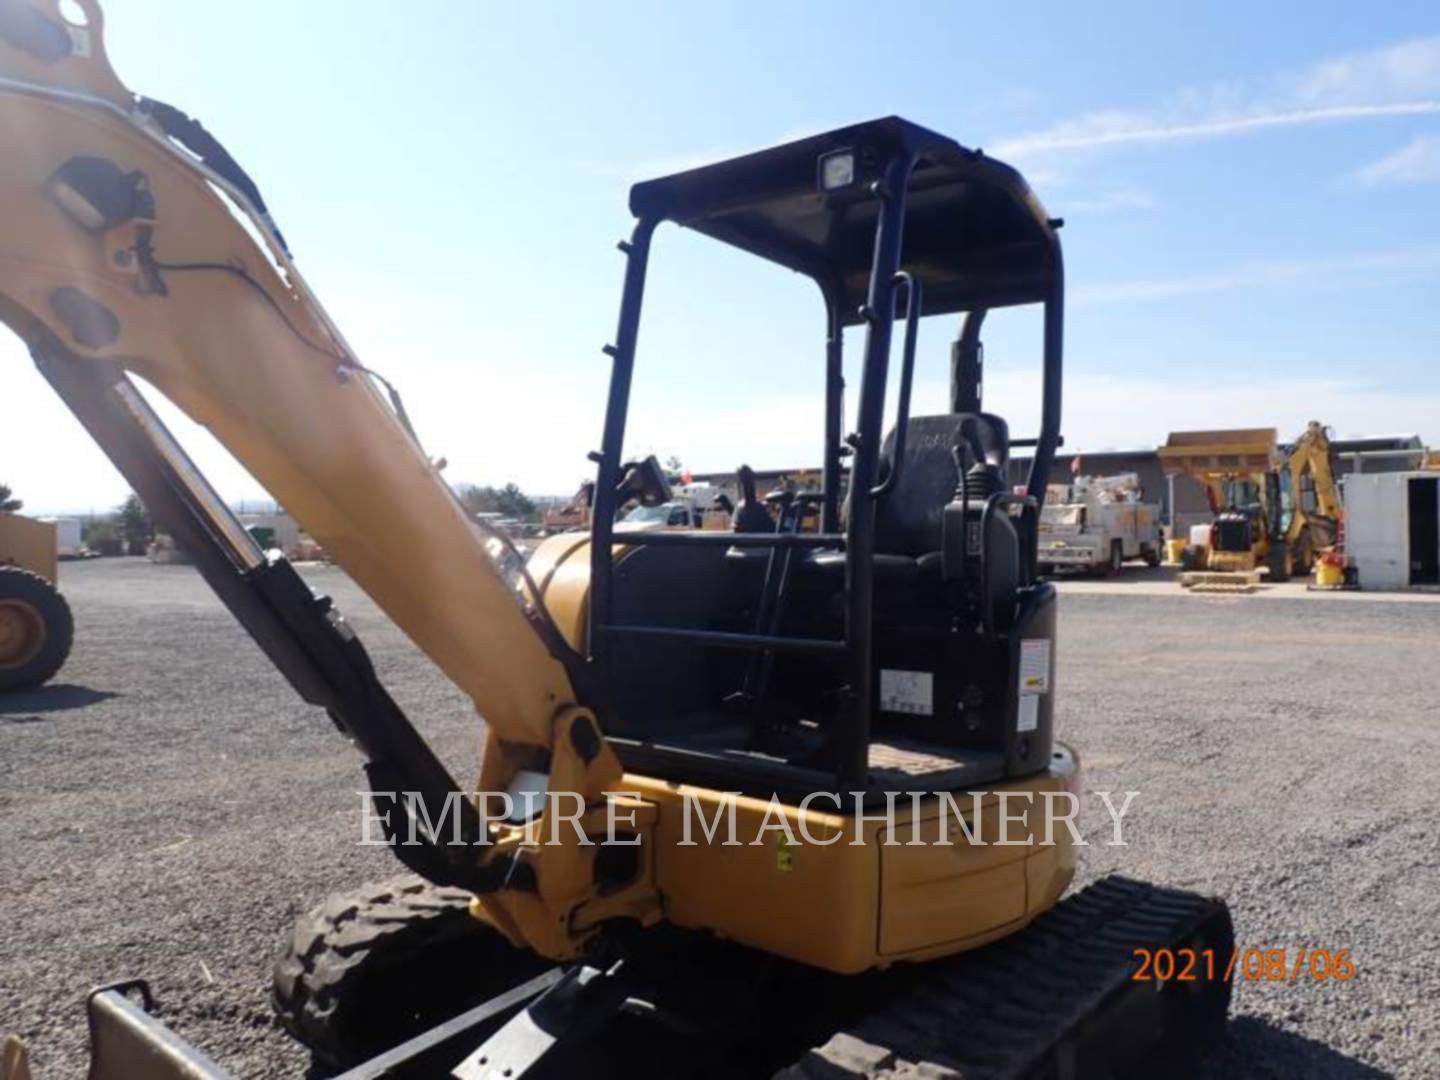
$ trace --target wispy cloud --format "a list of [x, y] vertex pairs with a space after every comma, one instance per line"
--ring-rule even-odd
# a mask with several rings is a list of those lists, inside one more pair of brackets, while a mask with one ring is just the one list
[[1190, 88], [1151, 108], [1105, 110], [1076, 117], [1043, 130], [1003, 140], [989, 148], [1000, 158], [1026, 158], [1048, 153], [1140, 144], [1233, 137], [1270, 129], [1391, 117], [1440, 114], [1440, 36], [1409, 40], [1389, 47], [1326, 59], [1298, 72], [1272, 79], [1263, 87], [1227, 84]]
[[1323, 108], [1281, 111], [1186, 122], [1163, 122], [1149, 114], [1120, 112], [1095, 114], [1044, 132], [1005, 141], [992, 148], [995, 156], [1003, 158], [1020, 158], [1037, 152], [1099, 148], [1116, 145], [1192, 140], [1245, 134], [1269, 128], [1282, 128], [1329, 122], [1390, 117], [1440, 114], [1440, 100], [1370, 105], [1333, 106]]
[[1342, 104], [1360, 101], [1397, 101], [1412, 97], [1440, 97], [1440, 35], [1412, 39], [1379, 49], [1361, 51], [1323, 60], [1293, 76], [1283, 79], [1295, 100], [1314, 105]]
[[1429, 275], [1440, 271], [1440, 245], [1392, 251], [1366, 252], [1334, 257], [1259, 262], [1216, 273], [1181, 277], [1144, 279], [1079, 287], [1070, 292], [1070, 301], [1075, 307], [1154, 300], [1255, 288], [1278, 288], [1299, 285], [1370, 282], [1402, 276]]
[[1352, 174], [1351, 182], [1364, 187], [1393, 186], [1440, 181], [1440, 137], [1432, 135], [1419, 135], [1402, 148]]

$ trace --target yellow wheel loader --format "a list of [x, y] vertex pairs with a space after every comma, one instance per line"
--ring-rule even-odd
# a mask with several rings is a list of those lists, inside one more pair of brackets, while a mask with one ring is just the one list
[[1283, 545], [1272, 545], [1279, 505], [1275, 479], [1280, 460], [1275, 429], [1231, 429], [1227, 430], [1172, 432], [1157, 454], [1166, 473], [1189, 476], [1203, 485], [1213, 518], [1209, 531], [1209, 543], [1203, 547], [1186, 546], [1180, 584], [1195, 591], [1249, 591], [1259, 583], [1259, 567], [1270, 566], [1272, 581], [1289, 578], [1289, 555]]
[[0, 512], [0, 693], [32, 690], [50, 680], [61, 668], [68, 657], [73, 641], [73, 618], [67, 603], [56, 587], [58, 564], [55, 526], [10, 512]]
[[1203, 484], [1214, 517], [1202, 566], [1187, 566], [1180, 583], [1197, 591], [1248, 591], [1258, 583], [1260, 567], [1265, 567], [1270, 583], [1311, 575], [1318, 558], [1333, 551], [1339, 537], [1343, 512], [1327, 428], [1312, 420], [1287, 451], [1278, 446], [1275, 429], [1242, 429], [1172, 433], [1157, 454], [1166, 473], [1189, 476]]
[[[363, 757], [375, 831], [413, 875], [332, 899], [301, 921], [274, 979], [280, 1021], [312, 1047], [320, 1067], [354, 1077], [785, 1077], [1182, 1075], [1221, 1028], [1230, 994], [1224, 980], [1137, 981], [1137, 950], [1230, 950], [1230, 915], [1220, 901], [1112, 877], [1062, 901], [1075, 871], [1079, 759], [1055, 737], [1056, 590], [1035, 577], [1038, 504], [1060, 435], [1063, 270], [1057, 228], [1016, 170], [898, 117], [855, 125], [634, 186], [610, 389], [599, 431], [589, 532], [550, 537], [526, 563], [469, 516], [423, 452], [393, 391], [358, 358], [305, 284], [254, 183], [206, 129], [174, 107], [129, 93], [106, 63], [99, 6], [80, 0], [85, 25], [66, 21], [54, 0], [0, 0], [0, 315], [27, 343], [40, 370], [299, 694], [325, 711]], [[818, 286], [816, 382], [825, 403], [820, 491], [779, 497], [770, 514], [737, 514], [733, 530], [616, 531], [621, 506], [664, 504], [670, 493], [657, 461], [627, 459], [624, 436], [653, 237], [661, 227], [684, 227], [811, 278]], [[263, 553], [169, 435], [132, 374], [208, 428], [473, 701], [487, 732], [477, 783], [461, 788], [385, 690], [352, 627], [279, 555]], [[1042, 425], [1020, 440], [980, 402], [979, 330], [989, 308], [1039, 304], [1044, 314]], [[144, 984], [119, 984], [90, 998], [95, 1077], [224, 1075], [152, 1018]], [[909, 415], [920, 317], [959, 316], [949, 412]], [[863, 329], [855, 424], [842, 411], [844, 330]], [[1024, 494], [1004, 479], [1014, 446], [1035, 447]], [[886, 405], [892, 333], [902, 341], [897, 399]]]

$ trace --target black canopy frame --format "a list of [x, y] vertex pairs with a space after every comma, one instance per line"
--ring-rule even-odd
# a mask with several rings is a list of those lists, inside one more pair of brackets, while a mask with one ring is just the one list
[[[619, 244], [627, 262], [615, 343], [604, 349], [614, 362], [601, 446], [592, 456], [599, 470], [592, 519], [589, 658], [608, 682], [610, 643], [618, 634], [660, 633], [660, 628], [616, 626], [613, 618], [615, 521], [626, 423], [650, 249], [656, 228], [668, 220], [809, 276], [821, 290], [825, 314], [825, 410], [820, 531], [783, 541], [791, 546], [836, 548], [845, 551], [845, 623], [843, 641], [795, 640], [794, 651], [832, 651], [846, 654], [851, 702], [839, 739], [838, 790], [864, 790], [867, 786], [873, 681], [871, 627], [877, 482], [897, 286], [901, 270], [923, 290], [924, 315], [966, 313], [953, 353], [952, 410], [979, 411], [978, 331], [988, 309], [1036, 303], [1044, 305], [1042, 413], [1027, 485], [1028, 495], [1041, 500], [1060, 436], [1064, 279], [1057, 229], [1016, 169], [903, 119], [889, 116], [633, 186], [629, 203], [636, 220], [630, 240]], [[866, 326], [855, 432], [843, 433], [843, 330]], [[844, 193], [823, 192], [816, 176], [822, 157], [852, 151], [862, 184]], [[683, 636], [701, 646], [786, 650], [785, 639], [693, 630]], [[624, 544], [706, 542], [706, 536], [626, 533]], [[841, 461], [847, 450], [851, 453], [849, 485], [853, 495], [842, 535], [840, 523]], [[746, 546], [768, 546], [768, 534], [743, 537]]]

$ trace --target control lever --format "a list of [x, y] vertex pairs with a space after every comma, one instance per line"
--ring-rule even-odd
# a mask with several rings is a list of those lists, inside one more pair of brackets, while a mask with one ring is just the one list
[[738, 502], [736, 506], [731, 531], [749, 533], [764, 533], [776, 531], [776, 524], [758, 497], [754, 472], [748, 465], [741, 465], [737, 471]]

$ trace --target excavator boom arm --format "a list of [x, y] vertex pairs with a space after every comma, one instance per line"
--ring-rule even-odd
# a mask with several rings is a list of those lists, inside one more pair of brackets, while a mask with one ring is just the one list
[[[1327, 534], [1329, 543], [1333, 543], [1335, 525], [1342, 514], [1342, 504], [1336, 479], [1332, 448], [1325, 427], [1317, 421], [1312, 421], [1296, 441], [1289, 454], [1286, 465], [1290, 475], [1290, 486], [1296, 512], [1292, 516], [1287, 540], [1293, 544], [1309, 526], [1318, 526]], [[1310, 480], [1309, 490], [1313, 491], [1314, 503], [1312, 508], [1306, 509], [1303, 494], [1307, 489], [1303, 480], [1308, 473]]]
[[[132, 95], [105, 59], [102, 16], [95, 0], [80, 0], [86, 25], [67, 22], [56, 0], [0, 0], [0, 294], [0, 318], [27, 343], [38, 367], [252, 635], [308, 701], [325, 707], [368, 757], [373, 789], [416, 792], [435, 821], [458, 786], [380, 684], [358, 640], [324, 598], [316, 597], [289, 564], [263, 554], [172, 438], [136, 381], [141, 379], [214, 435], [472, 700], [489, 727], [485, 779], [503, 786], [518, 768], [564, 767], [573, 747], [554, 748], [556, 731], [574, 729], [583, 662], [486, 552], [493, 540], [471, 519], [419, 445], [394, 394], [388, 401], [301, 278], [254, 185], [217, 141], [179, 110]], [[424, 858], [402, 845], [396, 852], [434, 878], [488, 888], [483, 855], [433, 844]], [[587, 710], [578, 743], [602, 748], [581, 771], [587, 798], [620, 771]], [[459, 811], [467, 843], [486, 838], [481, 808], [465, 799]]]

